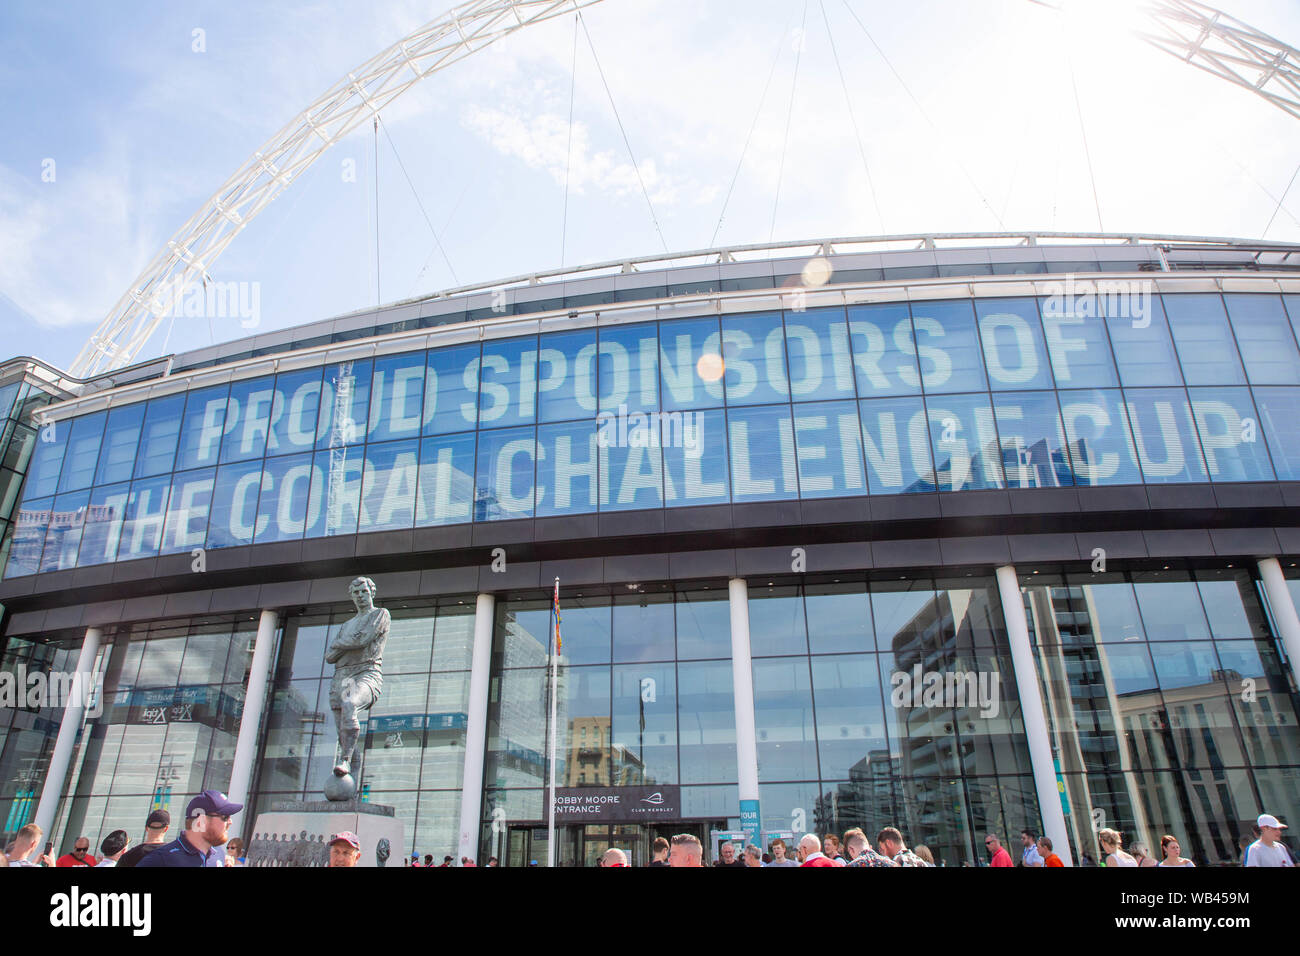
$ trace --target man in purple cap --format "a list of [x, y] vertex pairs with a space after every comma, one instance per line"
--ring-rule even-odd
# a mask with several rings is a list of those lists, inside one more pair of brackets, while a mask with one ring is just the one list
[[161, 846], [140, 860], [136, 867], [222, 867], [224, 854], [218, 849], [227, 842], [231, 817], [243, 809], [243, 805], [232, 801], [222, 792], [207, 789], [192, 799], [186, 807], [186, 830], [175, 840]]
[[1286, 847], [1280, 840], [1282, 830], [1288, 827], [1271, 814], [1261, 814], [1256, 821], [1260, 832], [1260, 839], [1249, 846], [1245, 863], [1246, 867], [1292, 867], [1294, 864]]
[[349, 830], [332, 835], [329, 842], [329, 867], [357, 867], [361, 852], [361, 846], [358, 836]]

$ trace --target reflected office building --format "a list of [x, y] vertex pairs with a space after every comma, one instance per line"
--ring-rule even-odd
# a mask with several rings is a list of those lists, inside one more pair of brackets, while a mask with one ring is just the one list
[[[153, 807], [177, 812], [202, 788], [231, 789], [250, 806], [234, 827], [248, 838], [253, 813], [285, 799], [314, 799], [337, 756], [325, 648], [353, 613], [347, 584], [366, 573], [392, 617], [381, 698], [365, 717], [359, 775], [363, 799], [396, 808], [412, 852], [545, 863], [553, 770], [559, 862], [577, 866], [618, 845], [643, 864], [654, 837], [694, 832], [712, 856], [723, 833], [755, 839], [895, 826], [946, 866], [984, 865], [987, 832], [1017, 850], [1023, 828], [1047, 833], [1073, 863], [1096, 861], [1101, 826], [1154, 848], [1170, 833], [1199, 865], [1233, 864], [1261, 811], [1300, 826], [1300, 736], [1295, 662], [1300, 653], [1300, 247], [1177, 239], [918, 238], [887, 248], [870, 241], [762, 247], [600, 266], [457, 291], [167, 357], [82, 382], [27, 357], [0, 364], [0, 814], [5, 838], [36, 819], [64, 852], [76, 837], [139, 831]], [[65, 675], [81, 667], [94, 675], [88, 707], [16, 694], [32, 674]], [[558, 577], [563, 644], [551, 707], [552, 590]]]

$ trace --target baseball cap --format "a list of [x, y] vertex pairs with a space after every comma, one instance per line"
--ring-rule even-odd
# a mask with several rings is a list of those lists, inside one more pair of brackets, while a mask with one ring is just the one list
[[187, 820], [192, 819], [199, 812], [210, 815], [233, 815], [243, 809], [243, 805], [232, 801], [224, 793], [214, 790], [205, 790], [190, 800], [187, 806], [186, 815]]
[[1270, 814], [1261, 814], [1257, 820], [1257, 826], [1262, 827], [1269, 827], [1279, 829], [1287, 829], [1287, 825], [1283, 824], [1274, 816]]
[[337, 842], [345, 842], [353, 848], [359, 851], [361, 848], [359, 837], [351, 831], [342, 831], [331, 836], [328, 842], [332, 845]]
[[171, 819], [168, 811], [159, 809], [150, 813], [146, 822], [146, 828], [155, 829], [162, 829], [170, 827]]

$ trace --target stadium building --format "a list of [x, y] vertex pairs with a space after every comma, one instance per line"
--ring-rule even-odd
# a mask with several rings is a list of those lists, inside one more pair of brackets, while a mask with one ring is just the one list
[[1017, 848], [1022, 827], [1047, 832], [1075, 863], [1096, 855], [1100, 825], [1153, 847], [1169, 832], [1198, 863], [1232, 863], [1260, 811], [1300, 823], [1300, 621], [1300, 246], [1175, 237], [963, 236], [754, 245], [527, 276], [292, 328], [78, 380], [27, 357], [0, 366], [3, 673], [15, 687], [37, 673], [94, 672], [97, 693], [82, 705], [0, 707], [0, 817], [6, 837], [36, 818], [64, 851], [76, 836], [140, 830], [151, 807], [180, 812], [191, 794], [215, 786], [250, 805], [233, 829], [248, 837], [255, 808], [316, 795], [336, 756], [324, 647], [348, 616], [347, 583], [366, 573], [392, 616], [382, 696], [365, 720], [360, 784], [367, 801], [396, 807], [413, 853], [546, 861], [549, 605], [559, 578], [563, 641], [557, 723], [561, 862], [587, 863], [612, 843], [643, 863], [655, 835], [757, 831], [755, 839], [895, 825], [950, 867], [983, 862], [986, 831]]

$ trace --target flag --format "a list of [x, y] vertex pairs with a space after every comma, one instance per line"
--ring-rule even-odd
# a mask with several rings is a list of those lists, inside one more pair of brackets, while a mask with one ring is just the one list
[[559, 601], [559, 581], [557, 577], [555, 582], [553, 600], [554, 639], [557, 657], [562, 653], [561, 626], [561, 617]]

